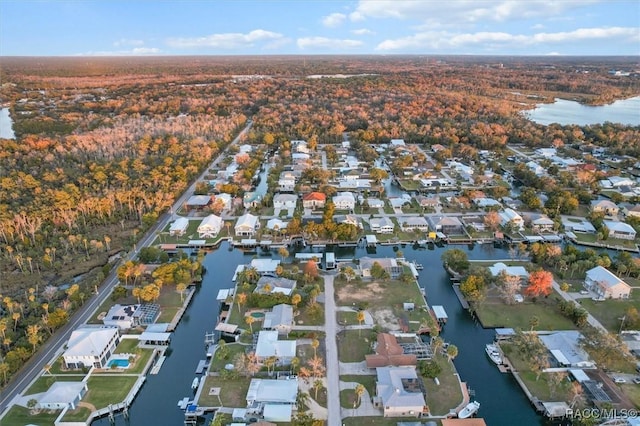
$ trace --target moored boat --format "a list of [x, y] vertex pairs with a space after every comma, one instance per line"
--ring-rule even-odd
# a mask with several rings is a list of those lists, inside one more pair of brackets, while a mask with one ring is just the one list
[[472, 416], [478, 411], [480, 407], [480, 403], [476, 401], [472, 401], [463, 408], [458, 414], [458, 418], [463, 419], [468, 418]]
[[497, 365], [499, 365], [503, 363], [502, 355], [501, 354], [496, 344], [487, 344], [485, 348], [485, 350], [490, 359]]
[[195, 377], [192, 383], [191, 388], [195, 390], [196, 389], [197, 389], [199, 382], [199, 380], [197, 376], [196, 379]]

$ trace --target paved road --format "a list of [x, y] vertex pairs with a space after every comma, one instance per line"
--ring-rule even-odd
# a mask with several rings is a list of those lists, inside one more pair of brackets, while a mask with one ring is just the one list
[[[0, 394], [0, 419], [4, 416], [6, 409], [11, 406], [15, 397], [40, 375], [45, 365], [53, 360], [55, 355], [60, 352], [74, 330], [89, 319], [100, 305], [109, 297], [113, 289], [118, 282], [116, 267], [112, 271], [101, 286], [98, 294], [94, 294], [79, 310], [70, 320], [67, 324], [57, 331], [40, 349], [36, 355], [31, 358], [21, 370]], [[126, 260], [135, 258], [139, 252], [140, 248], [150, 245], [154, 240], [158, 231], [163, 230], [172, 218], [172, 214], [164, 214], [155, 225], [151, 227], [142, 239], [136, 244], [136, 248], [127, 255]], [[203, 179], [208, 172], [209, 166], [175, 202], [171, 211], [176, 211], [194, 193], [196, 182]], [[229, 146], [233, 145], [241, 140], [253, 124], [250, 119], [246, 126], [232, 142]], [[223, 155], [224, 151], [212, 162], [211, 167], [215, 165]]]
[[336, 308], [334, 294], [334, 275], [323, 275], [325, 287], [325, 338], [327, 378], [327, 405], [328, 415], [327, 422], [328, 426], [342, 426], [340, 398], [339, 364], [336, 338], [337, 334], [337, 325]]
[[[559, 284], [554, 280], [552, 286], [560, 295], [564, 300], [572, 302], [578, 306], [582, 307], [576, 300], [576, 298], [582, 298], [580, 297], [576, 297], [573, 293], [569, 293], [562, 291]], [[607, 332], [607, 329], [594, 317], [589, 313], [587, 318], [587, 322], [592, 326], [602, 331]]]

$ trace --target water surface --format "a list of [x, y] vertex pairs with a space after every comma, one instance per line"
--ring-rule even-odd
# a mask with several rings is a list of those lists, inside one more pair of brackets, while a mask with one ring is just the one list
[[573, 101], [556, 98], [554, 103], [550, 104], [538, 104], [535, 109], [524, 112], [524, 115], [529, 119], [539, 124], [546, 125], [557, 123], [563, 125], [582, 125], [601, 124], [606, 122], [619, 123], [625, 125], [640, 126], [640, 96], [627, 99], [615, 101], [614, 103], [602, 106], [589, 106]]

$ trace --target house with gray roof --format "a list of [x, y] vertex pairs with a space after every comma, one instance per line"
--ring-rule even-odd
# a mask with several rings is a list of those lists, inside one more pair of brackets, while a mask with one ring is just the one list
[[97, 368], [104, 368], [111, 355], [114, 351], [120, 340], [120, 335], [118, 327], [84, 327], [73, 331], [67, 344], [67, 348], [63, 355], [63, 360], [66, 367], [70, 369], [76, 369], [96, 367]]
[[636, 232], [634, 228], [630, 225], [626, 223], [622, 222], [606, 220], [602, 222], [609, 232], [609, 237], [628, 240], [634, 240], [636, 237]]
[[404, 366], [402, 367], [380, 367], [376, 368], [377, 379], [376, 386], [376, 395], [374, 399], [374, 404], [382, 408], [384, 417], [421, 417], [422, 414], [427, 412], [427, 408], [421, 380], [418, 377], [414, 366]]
[[605, 268], [601, 266], [596, 266], [586, 272], [586, 275], [584, 283], [585, 288], [594, 292], [601, 298], [620, 298], [624, 299], [629, 298], [631, 292], [631, 288], [627, 283]]
[[427, 220], [428, 220], [430, 228], [431, 229], [437, 232], [440, 232], [446, 235], [459, 235], [463, 234], [464, 227], [462, 223], [459, 218], [452, 216], [447, 216], [436, 215], [432, 216], [429, 216]]
[[40, 409], [55, 410], [59, 410], [67, 408], [74, 410], [82, 398], [88, 390], [86, 382], [54, 382], [45, 393], [37, 398], [36, 408]]
[[279, 304], [274, 306], [270, 312], [266, 312], [263, 322], [263, 329], [270, 330], [276, 330], [279, 335], [288, 335], [293, 324], [293, 306], [286, 304]]
[[539, 338], [543, 344], [549, 351], [559, 366], [565, 367], [582, 368], [595, 368], [595, 363], [590, 359], [588, 354], [581, 347], [580, 341], [583, 337], [579, 331], [571, 330], [559, 331], [546, 334], [539, 333]]
[[297, 281], [281, 277], [261, 276], [257, 283], [256, 290], [255, 288], [254, 293], [259, 293], [263, 294], [267, 293], [267, 285], [269, 289], [268, 293], [281, 293], [290, 296], [292, 292], [296, 287]]
[[293, 357], [296, 357], [296, 340], [279, 340], [278, 330], [262, 330], [258, 333], [258, 337], [255, 350], [255, 354], [260, 362], [261, 362], [270, 357], [276, 357], [278, 365], [289, 365]]

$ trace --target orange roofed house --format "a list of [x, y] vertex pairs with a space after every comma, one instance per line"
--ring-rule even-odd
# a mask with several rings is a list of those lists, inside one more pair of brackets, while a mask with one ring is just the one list
[[326, 196], [324, 193], [316, 192], [311, 192], [304, 195], [303, 198], [303, 207], [309, 209], [324, 208], [326, 201]]
[[389, 366], [415, 366], [417, 363], [417, 359], [415, 354], [404, 354], [403, 348], [398, 344], [395, 336], [387, 333], [378, 333], [377, 340], [376, 353], [367, 355], [365, 356], [367, 368], [373, 368]]

